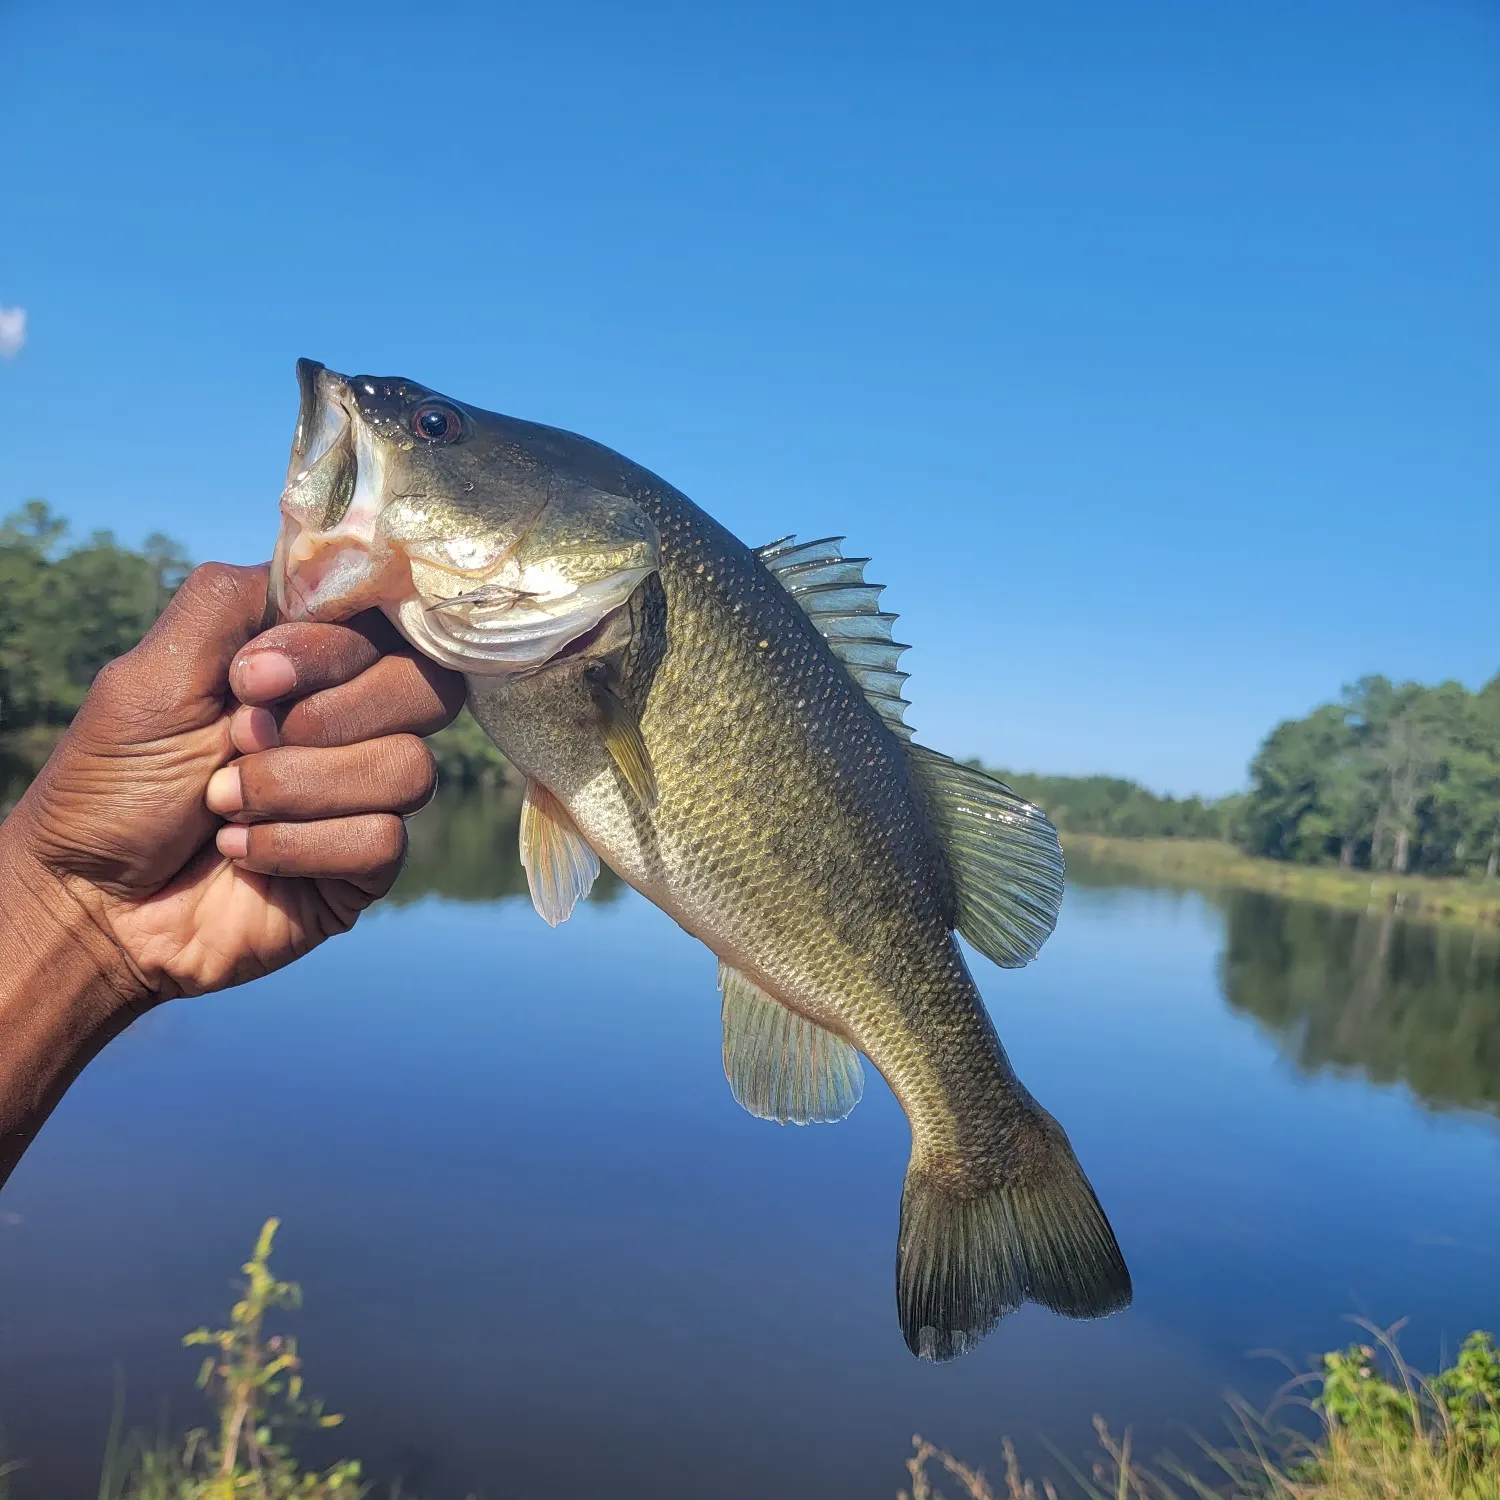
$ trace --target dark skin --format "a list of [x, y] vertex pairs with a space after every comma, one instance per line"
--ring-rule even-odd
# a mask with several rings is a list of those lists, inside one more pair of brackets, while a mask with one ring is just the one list
[[40, 775], [0, 828], [0, 1185], [75, 1077], [126, 1025], [164, 1001], [230, 987], [272, 972], [353, 925], [361, 911], [391, 888], [406, 854], [404, 816], [424, 806], [435, 786], [435, 767], [421, 737], [449, 723], [463, 704], [463, 680], [410, 651], [379, 615], [342, 624], [288, 623], [262, 632], [268, 569], [209, 564], [194, 571], [142, 644], [101, 671], [77, 717]]

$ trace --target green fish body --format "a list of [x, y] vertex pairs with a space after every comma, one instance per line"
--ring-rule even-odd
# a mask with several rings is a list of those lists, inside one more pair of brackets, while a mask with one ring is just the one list
[[[738, 1102], [759, 1117], [801, 1123], [842, 1119], [859, 1101], [866, 1057], [890, 1084], [910, 1123], [913, 1147], [902, 1199], [897, 1261], [898, 1315], [912, 1352], [938, 1360], [959, 1355], [1025, 1299], [1071, 1316], [1097, 1316], [1128, 1304], [1131, 1283], [1113, 1233], [1061, 1129], [1015, 1077], [953, 934], [959, 930], [1002, 966], [1027, 963], [1053, 928], [1062, 891], [1062, 852], [1046, 816], [988, 776], [914, 743], [902, 719], [900, 656], [874, 588], [835, 542], [778, 542], [753, 552], [684, 496], [646, 471], [589, 440], [453, 403], [409, 382], [335, 378], [324, 371], [304, 383], [304, 433], [331, 392], [352, 391], [350, 430], [383, 422], [394, 450], [378, 474], [362, 480], [359, 453], [330, 484], [330, 458], [316, 481], [315, 525], [295, 522], [301, 554], [358, 555], [329, 526], [325, 492], [347, 489], [370, 537], [370, 581], [346, 591], [355, 607], [378, 599], [416, 644], [466, 671], [472, 714], [527, 781], [521, 851], [538, 909], [556, 923], [586, 891], [602, 860], [719, 956], [725, 1071]], [[565, 557], [599, 594], [608, 554], [625, 595], [600, 615], [598, 599], [564, 625], [566, 600], [525, 594], [522, 614], [550, 610], [542, 627], [520, 622], [519, 636], [577, 633], [540, 661], [494, 665], [432, 636], [433, 603], [399, 575], [402, 543], [379, 534], [393, 494], [423, 497], [422, 524], [393, 517], [385, 535], [440, 528], [438, 493], [496, 495], [496, 531], [516, 509], [511, 489], [572, 497]], [[457, 415], [464, 438], [400, 449], [433, 402]], [[459, 603], [435, 606], [441, 617], [497, 607], [442, 585]], [[331, 592], [309, 614], [328, 619], [343, 607]], [[306, 444], [293, 453], [294, 478], [307, 475]], [[542, 580], [570, 570], [550, 562], [532, 570]], [[370, 416], [358, 410], [361, 385], [373, 386]], [[545, 502], [527, 538], [551, 523]]]

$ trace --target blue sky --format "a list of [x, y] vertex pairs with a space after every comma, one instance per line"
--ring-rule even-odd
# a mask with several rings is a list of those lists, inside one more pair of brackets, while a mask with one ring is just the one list
[[1482, 0], [1150, 0], [894, 7], [878, 4], [695, 5], [97, 4], [6, 0], [0, 17], [0, 305], [27, 310], [27, 343], [0, 364], [0, 509], [43, 495], [82, 529], [169, 530], [198, 557], [266, 557], [295, 413], [294, 358], [416, 378], [465, 400], [587, 432], [658, 470], [753, 544], [785, 532], [847, 534], [902, 615], [915, 726], [928, 743], [1017, 768], [1128, 773], [1162, 789], [1216, 793], [1238, 786], [1261, 734], [1365, 672], [1480, 683], [1500, 668], [1496, 582], [1500, 431], [1500, 10]]

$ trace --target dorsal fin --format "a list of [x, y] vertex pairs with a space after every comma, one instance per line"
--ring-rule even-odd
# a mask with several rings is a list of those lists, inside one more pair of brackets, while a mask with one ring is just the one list
[[913, 731], [903, 721], [902, 685], [908, 676], [896, 668], [905, 646], [890, 639], [894, 615], [878, 610], [879, 585], [866, 584], [862, 570], [868, 559], [843, 557], [840, 537], [799, 543], [790, 535], [757, 549], [756, 554], [806, 612], [892, 731], [906, 741], [910, 765], [952, 869], [958, 905], [957, 930], [1001, 967], [1018, 967], [1032, 960], [1054, 928], [1063, 893], [1064, 865], [1057, 832], [1044, 813], [993, 777], [912, 742]]
[[1056, 830], [1043, 811], [982, 770], [966, 766], [922, 745], [907, 746], [909, 763], [948, 857], [958, 903], [957, 929], [984, 954], [1001, 967], [1019, 967], [1032, 960], [1055, 926], [1064, 890], [1064, 859]]
[[799, 544], [791, 535], [756, 549], [756, 555], [804, 610], [890, 729], [906, 741], [914, 733], [902, 718], [909, 702], [902, 697], [902, 686], [909, 675], [897, 669], [899, 658], [909, 647], [892, 640], [892, 626], [897, 616], [880, 610], [878, 600], [884, 586], [865, 582], [863, 570], [868, 558], [845, 558], [842, 551], [843, 538], [825, 538]]

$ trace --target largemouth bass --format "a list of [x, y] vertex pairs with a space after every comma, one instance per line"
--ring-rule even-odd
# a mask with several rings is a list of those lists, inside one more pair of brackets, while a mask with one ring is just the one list
[[832, 540], [747, 547], [670, 485], [601, 445], [556, 429], [482, 411], [402, 378], [349, 377], [300, 361], [301, 410], [283, 500], [273, 586], [286, 617], [336, 620], [378, 605], [417, 648], [467, 676], [471, 712], [526, 781], [520, 850], [538, 912], [555, 925], [588, 890], [602, 860], [719, 956], [724, 1068], [736, 1100], [757, 1117], [797, 1123], [843, 1119], [860, 1100], [866, 1058], [892, 1087], [911, 1125], [912, 1148], [901, 1203], [896, 1275], [899, 1322], [911, 1351], [930, 1360], [958, 1356], [1026, 1299], [1073, 1317], [1102, 1316], [1129, 1303], [1132, 1285], [1113, 1232], [1061, 1128], [1016, 1079], [953, 934], [958, 931], [1002, 967], [1028, 963], [1053, 929], [1063, 889], [1062, 851], [1048, 818], [996, 780], [915, 743], [905, 721], [898, 645], [862, 565]]

